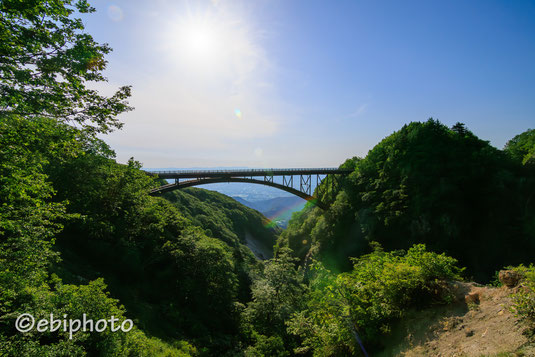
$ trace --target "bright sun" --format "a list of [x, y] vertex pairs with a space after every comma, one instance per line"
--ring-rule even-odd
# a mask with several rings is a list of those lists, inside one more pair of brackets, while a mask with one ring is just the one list
[[203, 78], [209, 77], [213, 79], [230, 78], [234, 81], [241, 80], [254, 69], [260, 56], [252, 37], [250, 27], [238, 14], [220, 10], [192, 11], [187, 14], [176, 16], [169, 23], [164, 32], [163, 39], [168, 57], [176, 70], [186, 74], [199, 75]]
[[178, 30], [178, 34], [179, 46], [182, 47], [183, 51], [188, 53], [197, 60], [203, 60], [207, 56], [212, 56], [217, 54], [218, 48], [217, 33], [214, 25], [206, 22], [196, 22], [190, 21], [189, 23], [185, 23]]
[[191, 70], [214, 70], [218, 64], [226, 55], [226, 51], [223, 44], [228, 43], [230, 35], [226, 30], [216, 19], [208, 17], [182, 19], [174, 23], [171, 27], [168, 33], [168, 40], [172, 55], [177, 61]]

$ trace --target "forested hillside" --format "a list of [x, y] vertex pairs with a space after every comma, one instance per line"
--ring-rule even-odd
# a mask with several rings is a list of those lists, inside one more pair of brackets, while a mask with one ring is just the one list
[[462, 265], [468, 268], [467, 273], [480, 281], [489, 281], [500, 266], [530, 262], [535, 254], [535, 181], [533, 160], [534, 130], [529, 130], [511, 140], [503, 151], [493, 147], [473, 134], [462, 123], [449, 128], [437, 121], [431, 119], [424, 123], [413, 122], [384, 139], [371, 150], [365, 158], [352, 158], [341, 166], [355, 170], [344, 182], [343, 187], [327, 212], [310, 206], [291, 220], [288, 229], [281, 235], [279, 246], [290, 246], [303, 260], [309, 253], [320, 258], [335, 270], [346, 270], [349, 266], [349, 258], [369, 252], [369, 243], [373, 241], [381, 243], [385, 249], [406, 249], [416, 243], [424, 243], [433, 250], [446, 253], [458, 259]]
[[[115, 311], [116, 315], [128, 314], [146, 332], [169, 340], [194, 339], [201, 345], [222, 346], [227, 349], [234, 344], [232, 335], [237, 333], [240, 309], [235, 305], [249, 301], [251, 278], [261, 272], [261, 264], [244, 244], [244, 232], [249, 232], [268, 245], [275, 240], [274, 231], [265, 227], [259, 214], [222, 195], [202, 190], [189, 190], [173, 197], [187, 196], [187, 202], [170, 204], [166, 199], [149, 197], [148, 189], [160, 183], [139, 169], [139, 164], [132, 160], [128, 165], [115, 164], [111, 152], [102, 141], [85, 137], [80, 131], [51, 119], [5, 116], [1, 122], [2, 155], [2, 272], [2, 315], [9, 316], [17, 311], [32, 312], [38, 316], [48, 309], [75, 317], [83, 312], [99, 314]], [[140, 349], [149, 349], [148, 345], [161, 343], [147, 338], [141, 332], [120, 336], [116, 334], [102, 335], [71, 341], [60, 335], [48, 336], [45, 344], [40, 347], [41, 336], [14, 334], [12, 322], [8, 323], [1, 326], [5, 340], [3, 346], [7, 351], [38, 354], [52, 349], [59, 351], [87, 351], [104, 349], [109, 354]], [[125, 305], [126, 311], [114, 300], [107, 296], [102, 277], [108, 285], [111, 295]], [[210, 222], [203, 222], [201, 210], [210, 216]], [[223, 200], [230, 210], [224, 212]]]
[[207, 234], [220, 239], [232, 247], [237, 247], [241, 244], [250, 245], [259, 250], [259, 258], [271, 258], [273, 254], [273, 247], [275, 243], [275, 236], [281, 232], [276, 226], [272, 227], [267, 219], [258, 212], [241, 204], [235, 200], [218, 192], [195, 188], [189, 188], [168, 193], [162, 196], [179, 208], [183, 214], [199, 226], [207, 230]]

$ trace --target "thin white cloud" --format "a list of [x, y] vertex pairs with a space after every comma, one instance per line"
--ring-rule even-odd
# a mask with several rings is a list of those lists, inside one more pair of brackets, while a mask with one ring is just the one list
[[356, 118], [362, 115], [366, 110], [368, 106], [368, 103], [363, 103], [353, 112], [344, 117], [344, 119]]

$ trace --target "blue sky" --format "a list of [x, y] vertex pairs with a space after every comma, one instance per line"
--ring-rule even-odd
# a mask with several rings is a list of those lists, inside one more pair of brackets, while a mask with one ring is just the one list
[[97, 12], [83, 17], [87, 30], [100, 42], [107, 42], [115, 50], [108, 56], [107, 83], [95, 87], [108, 94], [119, 85], [133, 85], [132, 103], [137, 110], [121, 115], [125, 128], [106, 137], [122, 162], [133, 156], [147, 167], [203, 167], [226, 166], [279, 167], [337, 166], [350, 156], [363, 156], [379, 141], [410, 121], [424, 121], [431, 116], [450, 126], [459, 120], [476, 134], [500, 149], [513, 136], [535, 126], [535, 1], [293, 1], [287, 0], [231, 1], [127, 0], [109, 1], [91, 1]]

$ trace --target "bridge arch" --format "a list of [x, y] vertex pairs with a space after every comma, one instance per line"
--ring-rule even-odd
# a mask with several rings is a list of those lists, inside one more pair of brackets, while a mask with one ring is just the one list
[[206, 178], [190, 180], [166, 185], [160, 187], [156, 190], [150, 192], [153, 194], [160, 194], [178, 189], [208, 184], [219, 183], [235, 182], [257, 184], [265, 185], [273, 187], [290, 193], [306, 200], [314, 204], [323, 209], [327, 208], [313, 196], [307, 194], [292, 187], [285, 186], [274, 182], [240, 177], [230, 177], [228, 178]]
[[[161, 179], [174, 179], [175, 183], [171, 183], [152, 189], [150, 195], [156, 195], [182, 188], [214, 183], [236, 182], [266, 185], [285, 191], [311, 202], [322, 209], [326, 209], [328, 205], [317, 198], [313, 196], [313, 175], [316, 179], [316, 187], [324, 192], [327, 188], [319, 184], [327, 177], [331, 177], [328, 183], [330, 188], [329, 192], [333, 195], [339, 190], [339, 176], [345, 176], [351, 173], [351, 169], [329, 168], [289, 168], [285, 169], [249, 169], [227, 170], [189, 170], [167, 171], [147, 171], [147, 174], [159, 177]], [[294, 176], [298, 177], [299, 189], [294, 188]], [[282, 184], [274, 181], [274, 177], [278, 177], [282, 178]]]

